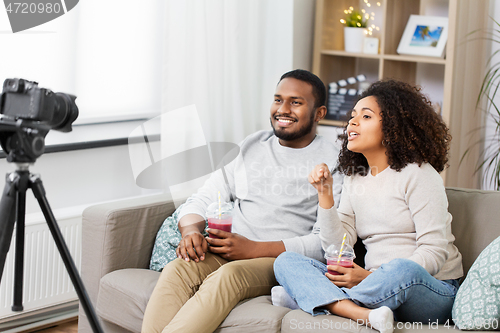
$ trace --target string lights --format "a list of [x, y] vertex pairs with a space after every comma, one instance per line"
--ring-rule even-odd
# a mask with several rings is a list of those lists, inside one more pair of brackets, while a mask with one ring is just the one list
[[[364, 6], [368, 8], [362, 8], [360, 13], [351, 6], [343, 12], [346, 14], [346, 19], [340, 19], [341, 23], [349, 27], [353, 27], [366, 28], [365, 33], [366, 34], [371, 36], [375, 30], [379, 32], [380, 28], [374, 24], [368, 25], [368, 20], [374, 21], [375, 16], [375, 12], [368, 9], [372, 7], [372, 5], [369, 0], [364, 0]], [[381, 7], [381, 1], [376, 2], [376, 6]]]

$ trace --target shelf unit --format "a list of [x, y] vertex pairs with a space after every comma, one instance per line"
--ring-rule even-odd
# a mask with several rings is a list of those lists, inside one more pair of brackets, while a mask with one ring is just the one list
[[[445, 89], [429, 97], [434, 101], [442, 104], [440, 108], [445, 121], [449, 120], [450, 105], [449, 100], [451, 85], [451, 70], [453, 64], [455, 33], [454, 29], [457, 9], [457, 0], [436, 0], [440, 13], [448, 15], [449, 25], [446, 58], [400, 55], [396, 51], [410, 15], [414, 14], [423, 15], [429, 12], [430, 1], [422, 0], [371, 0], [372, 4], [378, 2], [382, 5], [378, 12], [382, 15], [380, 27], [378, 54], [350, 53], [344, 51], [343, 25], [339, 22], [345, 15], [343, 11], [350, 6], [361, 8], [362, 1], [356, 0], [318, 0], [316, 10], [315, 38], [313, 56], [313, 72], [319, 76], [326, 84], [360, 74], [365, 74], [370, 82], [385, 78], [393, 78], [416, 84], [421, 84], [426, 81], [423, 65], [431, 66], [429, 70], [439, 75], [434, 84]], [[326, 120], [321, 123], [337, 126], [344, 126], [344, 121]]]
[[[313, 56], [313, 72], [321, 78], [325, 84], [361, 74], [365, 74], [370, 82], [386, 78], [393, 78], [420, 85], [433, 102], [438, 104], [442, 117], [449, 127], [452, 138], [449, 160], [450, 167], [442, 173], [446, 186], [454, 186], [470, 188], [481, 188], [480, 174], [475, 173], [479, 149], [475, 148], [467, 160], [461, 160], [463, 153], [471, 147], [471, 143], [481, 140], [479, 128], [484, 125], [484, 118], [476, 110], [476, 103], [487, 61], [490, 54], [487, 38], [471, 38], [469, 34], [475, 30], [485, 32], [480, 36], [485, 37], [489, 22], [489, 0], [370, 0], [371, 5], [381, 2], [375, 19], [380, 18], [379, 27], [379, 54], [348, 53], [344, 51], [343, 25], [339, 21], [345, 16], [344, 10], [350, 7], [362, 8], [363, 0], [316, 0], [316, 11]], [[411, 14], [433, 16], [448, 16], [448, 34], [445, 58], [402, 55], [397, 54], [397, 48], [409, 18]], [[319, 124], [341, 127], [345, 125], [343, 121], [325, 120]]]

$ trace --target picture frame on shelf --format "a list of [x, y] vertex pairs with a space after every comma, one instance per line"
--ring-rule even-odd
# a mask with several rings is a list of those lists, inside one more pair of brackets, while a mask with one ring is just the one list
[[444, 58], [445, 54], [445, 50], [448, 34], [448, 17], [415, 15], [411, 15], [409, 19], [397, 49], [397, 54], [424, 56], [437, 57]]
[[378, 38], [370, 37], [365, 37], [364, 42], [363, 53], [368, 54], [378, 54], [379, 52], [379, 40]]

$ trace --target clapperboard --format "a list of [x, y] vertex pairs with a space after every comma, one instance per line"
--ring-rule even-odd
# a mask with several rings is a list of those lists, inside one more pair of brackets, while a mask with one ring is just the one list
[[327, 107], [328, 111], [326, 119], [346, 121], [355, 103], [362, 91], [360, 90], [347, 87], [359, 82], [367, 81], [365, 75], [360, 75], [340, 80], [329, 84], [329, 90]]

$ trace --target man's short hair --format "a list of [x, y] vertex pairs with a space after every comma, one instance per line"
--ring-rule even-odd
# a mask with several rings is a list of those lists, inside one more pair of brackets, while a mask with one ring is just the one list
[[296, 69], [286, 73], [281, 76], [280, 82], [286, 78], [292, 78], [309, 83], [313, 89], [313, 95], [315, 99], [315, 103], [314, 107], [317, 108], [325, 105], [326, 101], [326, 89], [324, 84], [319, 77], [312, 73], [308, 71], [300, 69]]

